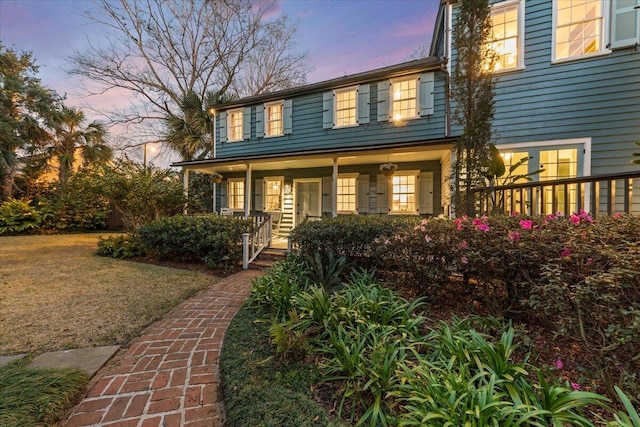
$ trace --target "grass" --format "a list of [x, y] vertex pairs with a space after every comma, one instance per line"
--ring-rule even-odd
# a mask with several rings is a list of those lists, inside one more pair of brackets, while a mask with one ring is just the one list
[[258, 316], [254, 310], [245, 306], [235, 316], [225, 335], [220, 362], [220, 369], [227, 415], [226, 427], [250, 426], [259, 427], [284, 427], [341, 425], [332, 423], [324, 409], [313, 400], [312, 385], [318, 381], [318, 373], [315, 367], [292, 361], [280, 361], [274, 357], [273, 347], [269, 342], [268, 323], [256, 322]]
[[86, 374], [79, 370], [30, 369], [24, 367], [25, 362], [21, 361], [0, 368], [0, 425], [4, 427], [18, 427], [42, 425], [53, 425], [84, 393], [88, 379]]
[[98, 239], [98, 234], [43, 236], [12, 236], [0, 237], [0, 354], [28, 353], [106, 345], [124, 344], [184, 299], [211, 285], [219, 279], [207, 274], [94, 256]]

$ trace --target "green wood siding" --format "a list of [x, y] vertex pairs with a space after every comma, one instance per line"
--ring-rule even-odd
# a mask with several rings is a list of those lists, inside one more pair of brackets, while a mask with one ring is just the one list
[[[496, 110], [494, 122], [494, 134], [498, 139], [497, 144], [518, 143], [592, 137], [592, 175], [637, 170], [630, 162], [632, 153], [638, 149], [632, 143], [640, 138], [640, 52], [629, 48], [622, 49], [600, 56], [552, 64], [552, 2], [548, 0], [525, 0], [525, 70], [498, 75], [496, 89]], [[454, 135], [459, 134], [461, 129], [454, 127]]]
[[[335, 129], [327, 129], [328, 118], [325, 109], [327, 102], [325, 91], [298, 96], [291, 99], [291, 121], [290, 134], [278, 137], [263, 138], [264, 132], [264, 112], [262, 104], [255, 105], [252, 121], [252, 139], [230, 143], [223, 143], [220, 139], [222, 113], [218, 115], [217, 132], [217, 158], [241, 156], [249, 154], [253, 155], [279, 153], [285, 153], [293, 151], [341, 148], [352, 148], [369, 147], [394, 143], [405, 143], [445, 138], [445, 78], [443, 73], [436, 71], [434, 78], [433, 114], [411, 120], [400, 126], [391, 122], [377, 122], [378, 87], [376, 82], [369, 84], [369, 114], [370, 122], [357, 126]], [[289, 122], [285, 122], [286, 128]]]

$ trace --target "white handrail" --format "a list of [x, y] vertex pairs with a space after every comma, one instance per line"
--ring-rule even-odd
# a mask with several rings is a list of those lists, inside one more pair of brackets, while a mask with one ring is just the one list
[[243, 243], [243, 269], [248, 269], [249, 264], [255, 260], [262, 250], [271, 244], [272, 234], [272, 219], [271, 215], [253, 217], [255, 226], [251, 233], [244, 233], [242, 237]]

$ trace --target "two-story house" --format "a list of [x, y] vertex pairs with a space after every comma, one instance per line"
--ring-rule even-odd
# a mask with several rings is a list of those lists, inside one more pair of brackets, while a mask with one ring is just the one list
[[[520, 167], [519, 173], [531, 172], [543, 167], [543, 173], [532, 177], [538, 181], [635, 171], [639, 168], [631, 163], [632, 153], [638, 151], [633, 142], [640, 139], [640, 0], [493, 0], [491, 15], [492, 25], [491, 46], [499, 56], [494, 70], [496, 78], [494, 132], [497, 144], [508, 167], [524, 157], [532, 157], [527, 164]], [[452, 30], [456, 17], [456, 0], [443, 0], [435, 31], [431, 56], [451, 58], [447, 65], [448, 72], [455, 67], [456, 53], [452, 46]], [[640, 182], [636, 178], [633, 182], [635, 213], [640, 209]], [[569, 207], [574, 208], [579, 189], [574, 185], [568, 188]], [[616, 194], [619, 204], [623, 190], [619, 181]], [[604, 185], [599, 195], [606, 199], [608, 189]], [[560, 190], [558, 206], [564, 205], [564, 195]], [[590, 187], [586, 187], [583, 196], [589, 198]], [[453, 135], [460, 133], [454, 126]], [[547, 204], [552, 204], [550, 195]]]
[[[282, 212], [284, 233], [307, 216], [351, 214], [370, 215], [406, 214], [433, 215], [450, 213], [452, 143], [461, 131], [451, 120], [451, 91], [449, 74], [457, 62], [451, 36], [456, 17], [456, 0], [442, 0], [434, 31], [430, 57], [279, 92], [247, 98], [216, 107], [214, 155], [209, 160], [175, 163], [186, 171], [223, 174], [224, 179], [216, 189], [216, 207], [249, 214], [263, 212]], [[532, 180], [539, 181], [636, 171], [630, 160], [640, 136], [640, 0], [493, 0], [491, 47], [497, 51], [494, 136], [508, 168], [526, 156], [531, 158], [516, 173], [545, 169]], [[537, 211], [550, 212], [558, 205], [576, 209], [578, 200], [588, 200], [596, 187], [573, 184], [557, 189], [543, 189], [543, 208]], [[640, 210], [640, 181], [634, 180], [598, 188], [598, 196], [605, 199], [615, 192], [615, 200], [635, 189], [632, 199], [635, 211]], [[393, 177], [382, 175], [379, 166], [386, 163], [398, 165]], [[522, 195], [530, 205], [534, 193]]]
[[[447, 131], [446, 75], [442, 70], [444, 63], [440, 59], [426, 58], [279, 92], [256, 96], [217, 106], [215, 113], [215, 148], [213, 159], [176, 163], [187, 171], [221, 174], [225, 178], [216, 188], [216, 208], [251, 214], [265, 212], [281, 212], [283, 234], [306, 217], [348, 214], [372, 215], [391, 214], [437, 215], [445, 211], [449, 189], [448, 181], [452, 140]], [[398, 167], [392, 177], [383, 176], [379, 165], [392, 163]]]

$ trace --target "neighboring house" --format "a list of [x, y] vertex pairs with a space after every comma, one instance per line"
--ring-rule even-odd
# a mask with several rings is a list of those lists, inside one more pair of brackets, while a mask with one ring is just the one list
[[[534, 171], [543, 166], [544, 172], [532, 178], [541, 181], [554, 179], [637, 171], [638, 167], [631, 162], [635, 141], [640, 140], [640, 0], [506, 0], [492, 2], [492, 45], [498, 55], [495, 71], [496, 78], [495, 115], [493, 127], [498, 146], [508, 167], [527, 155], [533, 157], [519, 172]], [[456, 12], [455, 1], [444, 1], [435, 30], [431, 56], [454, 58], [446, 67], [455, 67], [455, 54], [452, 50], [450, 31]], [[635, 213], [640, 209], [640, 182], [636, 179], [634, 185]], [[576, 186], [569, 187], [570, 206], [575, 206]], [[619, 185], [616, 195], [621, 196], [622, 189]], [[600, 197], [607, 197], [604, 187]], [[454, 126], [453, 135], [460, 133]]]
[[[249, 214], [273, 211], [282, 211], [284, 233], [308, 216], [352, 214], [367, 215], [411, 214], [420, 215], [450, 214], [452, 144], [461, 131], [451, 121], [449, 74], [456, 61], [452, 51], [451, 30], [456, 14], [455, 0], [443, 0], [434, 31], [430, 57], [275, 93], [251, 97], [217, 107], [213, 159], [175, 163], [188, 171], [223, 174], [224, 180], [217, 188], [216, 207]], [[542, 167], [544, 171], [532, 179], [541, 181], [638, 170], [630, 161], [640, 135], [640, 0], [508, 0], [492, 2], [492, 45], [497, 52], [494, 135], [508, 167], [524, 157], [532, 157], [518, 172], [534, 171]], [[575, 207], [577, 196], [589, 198], [589, 188], [579, 192], [573, 184], [555, 194], [557, 205]], [[391, 179], [382, 175], [378, 166], [389, 161], [399, 166]], [[640, 207], [640, 190], [632, 196]], [[551, 201], [543, 210], [551, 211]], [[640, 188], [637, 178], [632, 187]], [[606, 188], [599, 196], [607, 197]]]
[[[223, 174], [224, 179], [217, 189], [217, 207], [247, 214], [280, 211], [282, 216], [281, 230], [284, 234], [307, 217], [348, 214], [373, 215], [405, 214], [437, 215], [445, 212], [448, 205], [450, 158], [452, 140], [447, 133], [446, 75], [442, 70], [443, 62], [439, 59], [427, 58], [270, 94], [261, 95], [218, 106], [215, 113], [216, 131], [214, 159], [175, 163], [188, 171]], [[379, 165], [390, 162], [398, 166], [391, 179], [381, 173]]]

